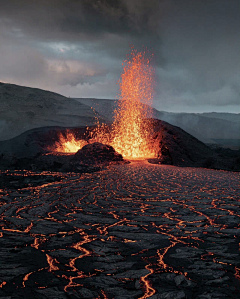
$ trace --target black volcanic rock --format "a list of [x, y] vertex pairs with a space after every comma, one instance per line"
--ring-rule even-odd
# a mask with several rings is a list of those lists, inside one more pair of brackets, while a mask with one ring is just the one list
[[180, 128], [169, 124], [163, 121], [152, 119], [155, 134], [153, 137], [158, 140], [159, 144], [159, 151], [157, 159], [149, 159], [149, 163], [164, 164], [188, 167], [200, 167], [218, 169], [240, 171], [239, 156], [239, 151], [235, 151], [231, 150], [218, 152], [217, 150], [213, 150], [202, 142], [197, 139]]
[[97, 142], [94, 143], [85, 145], [84, 147], [77, 152], [74, 156], [74, 160], [78, 161], [82, 164], [95, 164], [107, 162], [118, 161], [123, 161], [123, 158], [121, 154], [117, 153], [113, 147], [109, 145], [104, 144]]
[[163, 163], [167, 158], [172, 162], [166, 164], [170, 164], [178, 166], [193, 166], [200, 163], [207, 158], [211, 157], [213, 155], [213, 151], [207, 146], [203, 143], [197, 139], [180, 128], [171, 125], [163, 121], [159, 121], [155, 120], [154, 125], [155, 133], [157, 130], [157, 137], [160, 141], [159, 142], [159, 146], [160, 150], [158, 155], [158, 159]]

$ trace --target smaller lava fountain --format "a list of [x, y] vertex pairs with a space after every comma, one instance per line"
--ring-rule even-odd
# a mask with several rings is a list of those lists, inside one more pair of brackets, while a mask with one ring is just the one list
[[63, 152], [76, 152], [88, 143], [98, 142], [110, 145], [125, 158], [132, 159], [137, 159], [156, 158], [159, 147], [152, 137], [153, 133], [153, 127], [149, 118], [152, 118], [152, 109], [151, 107], [154, 89], [153, 87], [154, 81], [154, 69], [150, 63], [150, 59], [145, 51], [141, 52], [132, 49], [131, 53], [123, 63], [123, 72], [120, 81], [120, 94], [117, 108], [114, 112], [114, 121], [110, 129], [106, 124], [100, 124], [98, 119], [94, 130], [87, 132], [88, 138], [88, 142], [84, 140], [78, 140], [69, 131], [66, 136], [61, 135], [59, 140], [54, 147], [54, 151]]
[[69, 130], [68, 129], [65, 133], [65, 135], [62, 133], [61, 132], [58, 136], [59, 140], [49, 149], [52, 151], [66, 153], [75, 153], [85, 145], [87, 144], [87, 141], [80, 139], [78, 140], [73, 133]]

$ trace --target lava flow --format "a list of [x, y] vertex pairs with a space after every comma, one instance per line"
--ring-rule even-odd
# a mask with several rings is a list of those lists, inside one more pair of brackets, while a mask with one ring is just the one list
[[[151, 105], [153, 96], [154, 70], [150, 63], [150, 59], [146, 52], [138, 52], [133, 49], [128, 59], [123, 62], [123, 71], [120, 82], [120, 95], [117, 108], [114, 112], [114, 121], [110, 131], [107, 125], [101, 124], [97, 118], [96, 128], [88, 134], [88, 141], [89, 143], [98, 142], [111, 145], [119, 153], [125, 158], [134, 159], [139, 159], [152, 158], [156, 157], [158, 150], [158, 146], [151, 137], [153, 128], [149, 119], [152, 117], [152, 110]], [[75, 152], [87, 144], [86, 140], [77, 140], [72, 133], [68, 132], [65, 136], [61, 135], [58, 142], [54, 146], [53, 150], [59, 152], [64, 152], [66, 153]]]

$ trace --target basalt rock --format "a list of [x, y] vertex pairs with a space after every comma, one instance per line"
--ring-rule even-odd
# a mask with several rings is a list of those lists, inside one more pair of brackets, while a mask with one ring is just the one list
[[151, 163], [158, 164], [163, 164], [186, 167], [199, 167], [238, 171], [240, 170], [240, 165], [239, 160], [240, 152], [228, 149], [229, 150], [220, 150], [222, 151], [212, 149], [205, 144], [186, 132], [180, 128], [159, 120], [153, 119], [152, 122], [155, 134], [153, 137], [159, 142], [159, 150], [157, 158], [147, 160]]
[[123, 158], [121, 154], [117, 153], [113, 147], [109, 145], [104, 144], [97, 142], [94, 143], [86, 145], [75, 154], [73, 159], [74, 161], [78, 161], [82, 164], [97, 164], [101, 163], [110, 162], [123, 161]]

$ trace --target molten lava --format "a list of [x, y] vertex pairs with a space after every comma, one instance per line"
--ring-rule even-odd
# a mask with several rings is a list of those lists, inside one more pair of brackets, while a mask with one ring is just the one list
[[130, 56], [130, 59], [125, 61], [120, 83], [120, 98], [118, 102], [118, 106], [115, 112], [115, 119], [113, 125], [113, 139], [111, 143], [115, 150], [120, 153], [126, 158], [146, 158], [155, 157], [156, 153], [153, 143], [150, 138], [152, 127], [148, 118], [152, 116], [152, 111], [151, 106], [153, 94], [154, 70], [145, 52], [137, 52], [133, 49]]
[[72, 132], [68, 131], [67, 130], [65, 137], [61, 132], [58, 137], [59, 139], [54, 145], [54, 146], [50, 149], [56, 152], [70, 153], [74, 153], [76, 152], [85, 145], [88, 143], [84, 140], [80, 140], [76, 139], [76, 138]]
[[114, 112], [114, 121], [111, 130], [104, 124], [100, 124], [97, 118], [96, 128], [89, 133], [89, 138], [88, 142], [82, 140], [78, 140], [69, 132], [66, 136], [60, 135], [60, 139], [55, 146], [55, 151], [71, 153], [77, 151], [88, 143], [98, 142], [110, 145], [125, 158], [134, 159], [139, 159], [152, 158], [156, 157], [158, 149], [156, 142], [151, 138], [153, 127], [149, 119], [152, 117], [152, 110], [151, 105], [153, 96], [154, 70], [150, 63], [150, 59], [146, 52], [138, 52], [133, 49], [127, 60], [124, 61], [123, 72], [120, 81], [120, 94], [117, 108]]

